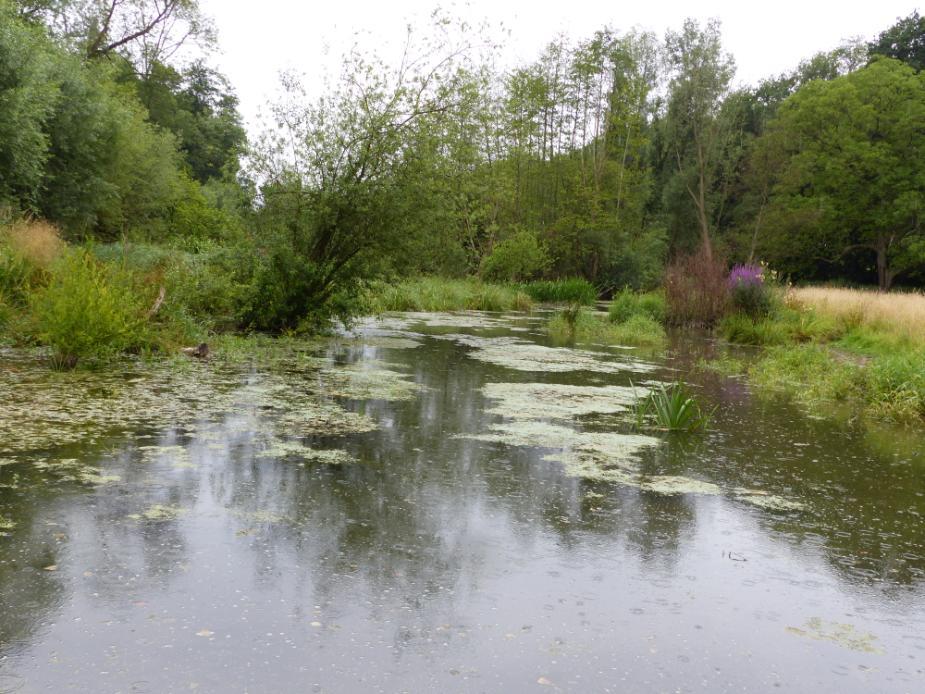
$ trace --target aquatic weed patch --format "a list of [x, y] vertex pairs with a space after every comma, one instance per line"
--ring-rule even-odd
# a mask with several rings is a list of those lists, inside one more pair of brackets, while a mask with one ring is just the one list
[[514, 419], [568, 419], [589, 414], [614, 414], [628, 411], [639, 396], [632, 387], [618, 386], [580, 386], [560, 384], [530, 383], [489, 383], [482, 387], [483, 395], [496, 402], [486, 411]]
[[642, 361], [585, 350], [560, 347], [549, 347], [513, 337], [487, 337], [459, 334], [451, 334], [434, 337], [453, 341], [474, 348], [467, 354], [470, 358], [519, 371], [564, 373], [581, 371], [603, 373], [649, 373], [656, 370], [656, 365]]
[[261, 458], [274, 458], [279, 459], [296, 458], [306, 462], [316, 462], [331, 465], [339, 465], [357, 462], [355, 457], [346, 451], [338, 449], [317, 449], [296, 441], [276, 440], [267, 448], [258, 453], [256, 457]]
[[127, 517], [132, 520], [158, 522], [176, 520], [187, 513], [187, 509], [169, 505], [156, 504], [137, 514], [131, 514]]
[[825, 621], [817, 617], [809, 619], [802, 627], [786, 627], [789, 633], [819, 641], [828, 641], [854, 651], [871, 654], [883, 654], [883, 650], [876, 645], [877, 637], [872, 634], [858, 631], [852, 624]]
[[[92, 444], [110, 436], [130, 435], [142, 430], [195, 431], [199, 425], [235, 415], [260, 419], [272, 429], [291, 435], [335, 436], [373, 431], [377, 424], [364, 414], [347, 411], [336, 398], [400, 400], [413, 398], [421, 389], [412, 380], [376, 361], [344, 366], [316, 356], [312, 350], [270, 354], [260, 369], [240, 361], [206, 363], [162, 360], [151, 361], [125, 360], [114, 371], [51, 372], [31, 353], [19, 353], [0, 364], [0, 397], [5, 405], [0, 411], [0, 455], [45, 452], [67, 444]], [[183, 464], [186, 454], [182, 446], [171, 449], [142, 447], [142, 459], [158, 458], [170, 453]]]

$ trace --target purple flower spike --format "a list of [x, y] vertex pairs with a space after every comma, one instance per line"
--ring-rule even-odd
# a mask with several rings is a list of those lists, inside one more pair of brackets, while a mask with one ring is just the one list
[[734, 266], [729, 275], [727, 282], [730, 289], [732, 289], [763, 285], [764, 281], [763, 273], [764, 271], [762, 267], [757, 265], [742, 264]]

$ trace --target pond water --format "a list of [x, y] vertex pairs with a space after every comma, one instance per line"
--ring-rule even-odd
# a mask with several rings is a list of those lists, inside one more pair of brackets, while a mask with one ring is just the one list
[[[215, 357], [207, 363], [127, 364], [114, 373], [52, 373], [26, 353], [0, 353], [0, 692], [512, 692], [542, 690], [581, 692], [925, 692], [925, 455], [920, 437], [908, 432], [872, 429], [841, 411], [836, 418], [753, 393], [740, 381], [694, 368], [721, 348], [707, 340], [685, 335], [662, 351], [554, 347], [542, 334], [542, 316], [403, 314], [364, 324], [328, 342], [268, 346], [251, 359]], [[689, 379], [702, 401], [717, 406], [710, 430], [701, 436], [631, 431], [628, 410], [649, 385], [679, 378]]]

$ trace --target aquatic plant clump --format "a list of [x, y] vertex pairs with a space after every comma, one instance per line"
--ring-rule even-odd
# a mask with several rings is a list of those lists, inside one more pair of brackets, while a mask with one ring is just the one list
[[639, 400], [634, 409], [637, 428], [645, 428], [652, 425], [663, 430], [691, 432], [702, 431], [708, 427], [711, 414], [706, 412], [690, 394], [685, 384], [678, 382], [668, 386], [660, 384], [647, 395]]

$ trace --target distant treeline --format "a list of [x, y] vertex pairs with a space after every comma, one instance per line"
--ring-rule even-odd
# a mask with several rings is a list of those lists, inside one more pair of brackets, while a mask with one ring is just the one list
[[[925, 276], [925, 167], [925, 21], [916, 13], [885, 30], [870, 44], [850, 43], [810, 57], [788, 73], [734, 90], [735, 61], [722, 48], [719, 23], [688, 21], [664, 37], [604, 28], [585, 40], [557, 37], [533, 63], [504, 71], [491, 67], [491, 48], [474, 44], [478, 32], [444, 19], [409, 33], [404, 59], [397, 67], [362, 49], [345, 56], [341, 79], [317, 101], [308, 101], [296, 77], [287, 76], [267, 134], [248, 144], [231, 86], [205, 59], [217, 38], [194, 0], [0, 0], [0, 211], [10, 219], [29, 214], [56, 223], [69, 241], [133, 239], [194, 252], [199, 248], [234, 247], [236, 291], [242, 297], [239, 325], [276, 330], [336, 314], [349, 315], [370, 278], [428, 274], [465, 275], [508, 281], [580, 276], [603, 290], [657, 286], [669, 260], [695, 252], [730, 263], [762, 260], [792, 280], [921, 285]], [[179, 63], [180, 47], [203, 58]]]

